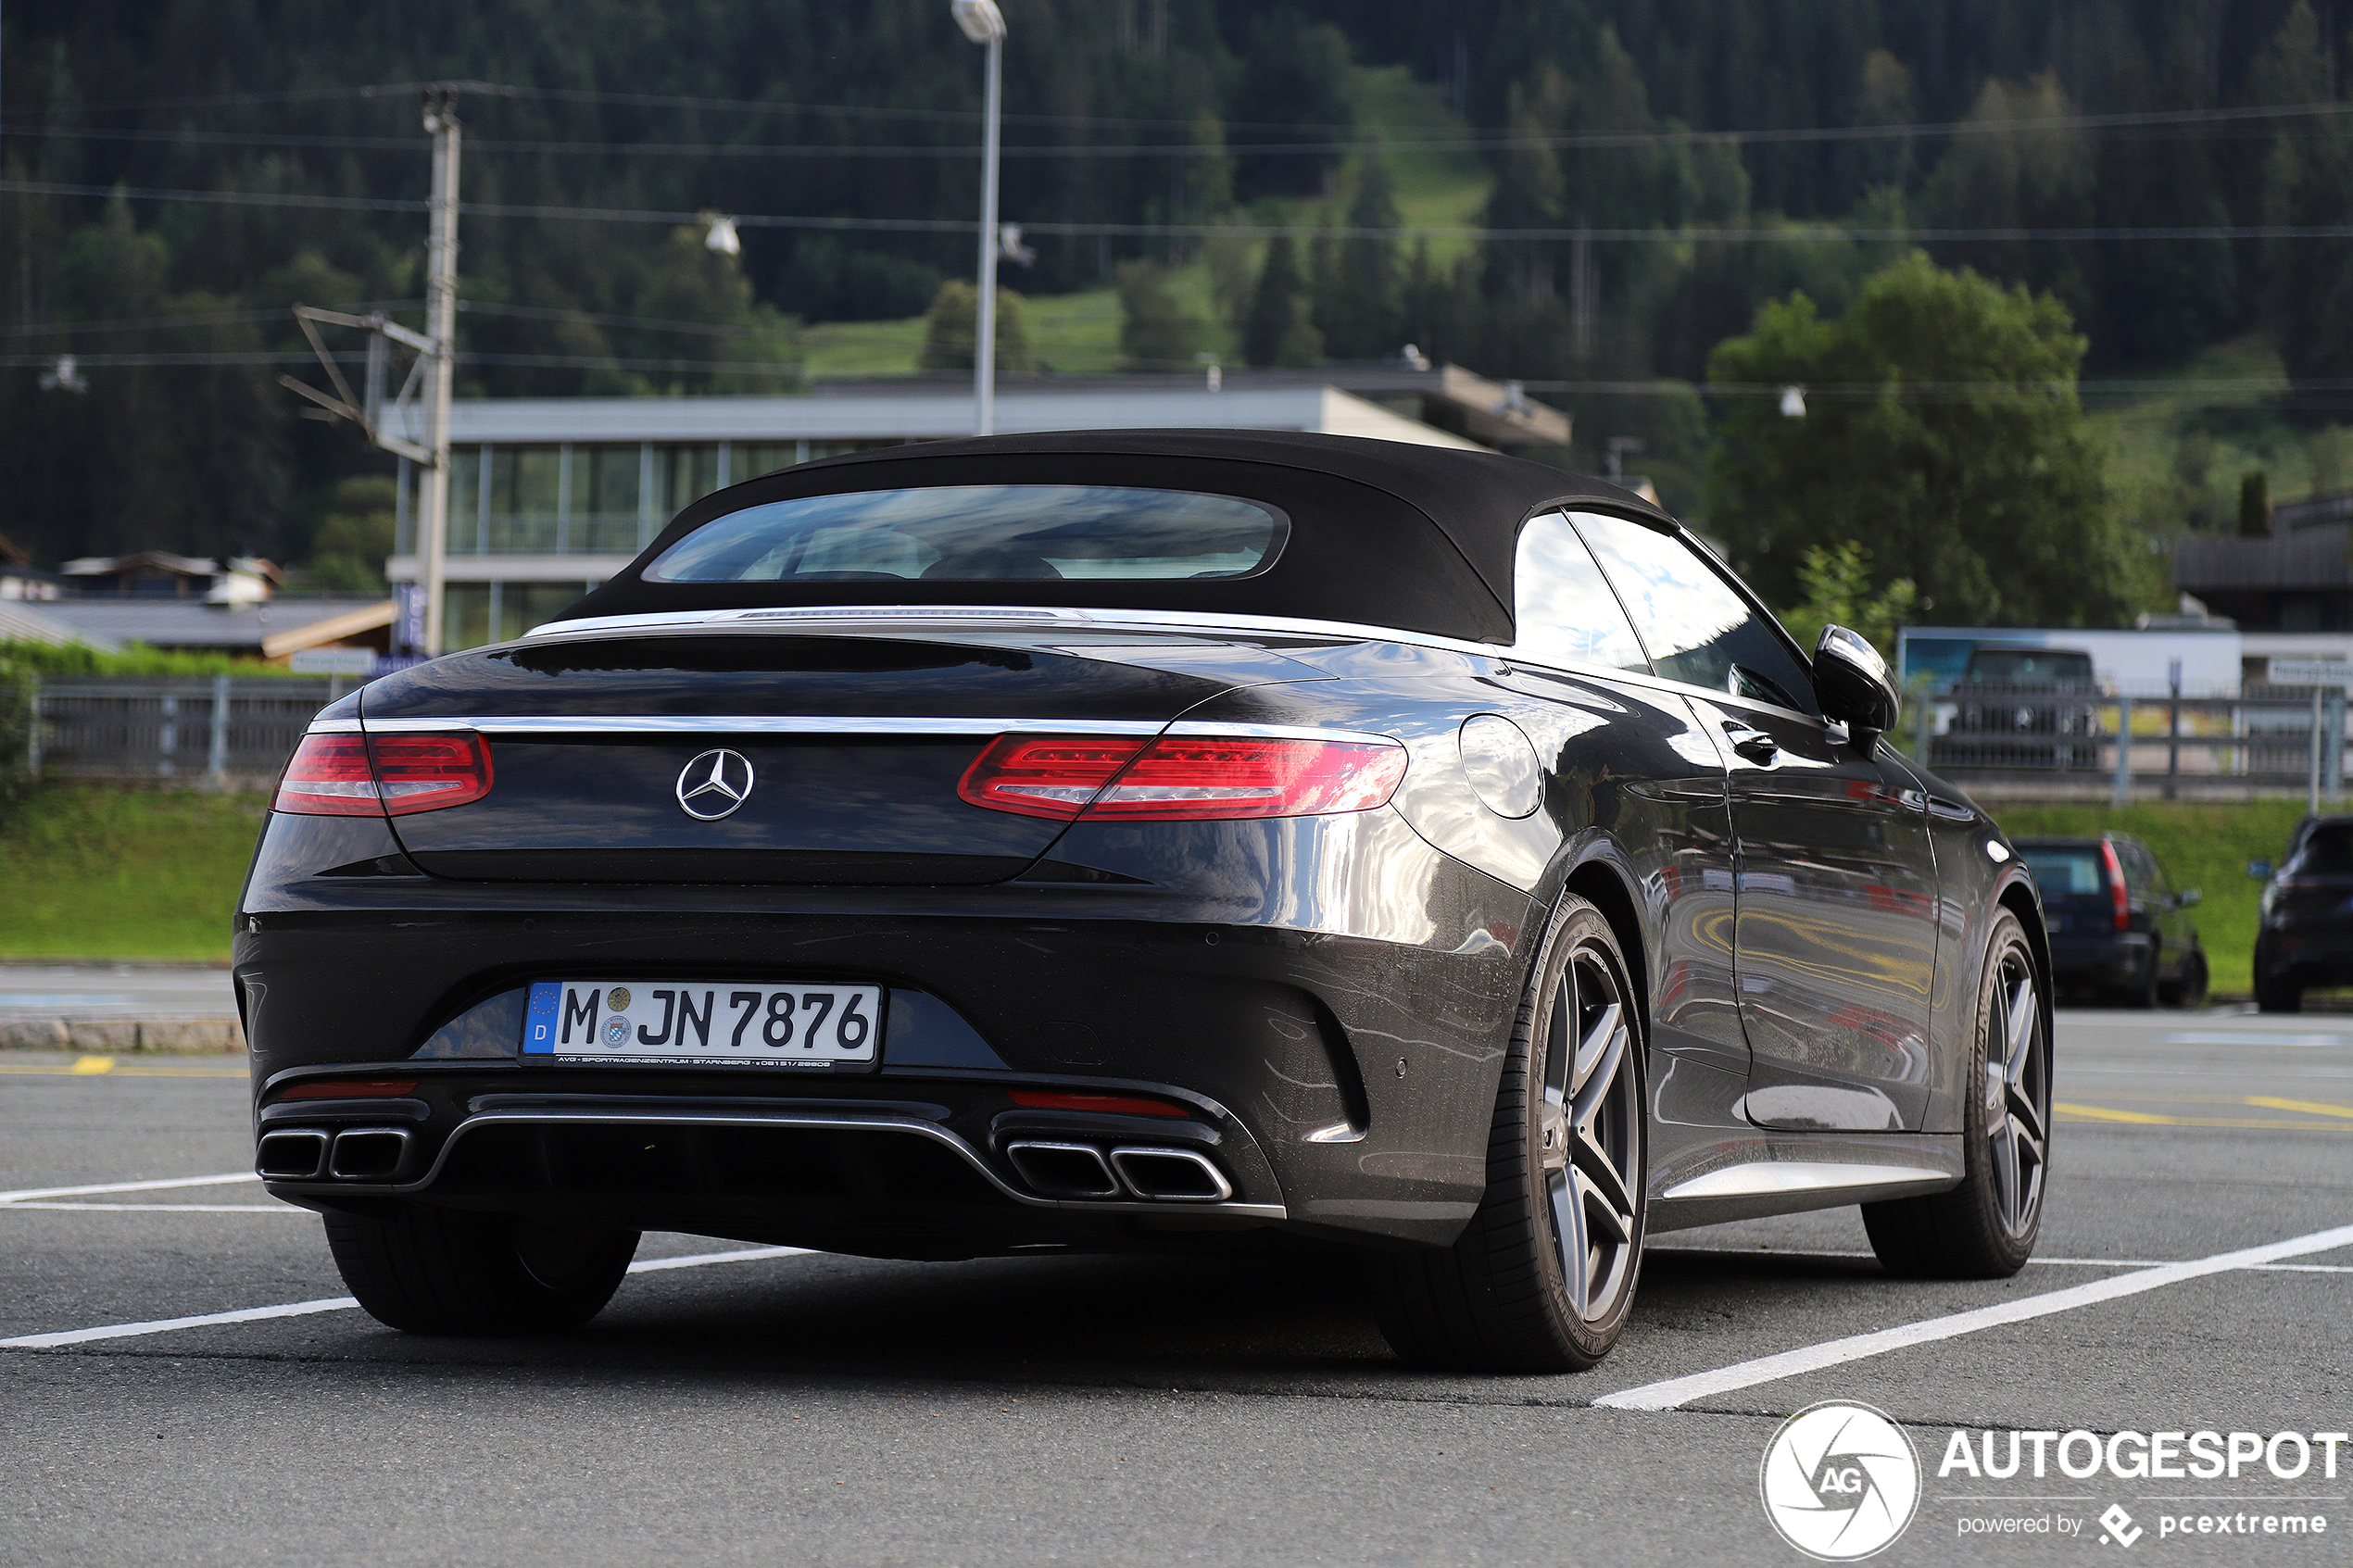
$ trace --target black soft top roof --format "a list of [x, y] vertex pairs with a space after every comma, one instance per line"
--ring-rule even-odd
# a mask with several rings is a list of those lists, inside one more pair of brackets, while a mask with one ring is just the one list
[[661, 583], [643, 580], [643, 567], [698, 526], [745, 507], [803, 496], [895, 488], [1037, 483], [1118, 484], [1235, 495], [1281, 507], [1292, 520], [1291, 538], [1274, 566], [1255, 577], [1222, 580], [888, 583], [890, 603], [1050, 603], [1082, 608], [1193, 610], [1359, 621], [1499, 644], [1513, 641], [1513, 567], [1519, 527], [1530, 516], [1563, 505], [1601, 505], [1672, 528], [1672, 521], [1633, 494], [1597, 480], [1500, 454], [1321, 433], [1180, 429], [1044, 433], [934, 442], [812, 461], [724, 489], [688, 506], [633, 563], [568, 612], [567, 618], [698, 608], [789, 607], [878, 602], [875, 583]]

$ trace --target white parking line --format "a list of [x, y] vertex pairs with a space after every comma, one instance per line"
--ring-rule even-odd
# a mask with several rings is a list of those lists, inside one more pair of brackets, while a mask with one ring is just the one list
[[[0, 1339], [0, 1348], [47, 1348], [116, 1338], [145, 1336], [191, 1328], [250, 1322], [359, 1309], [357, 1298], [344, 1297], [178, 1318], [117, 1324]], [[637, 1261], [628, 1267], [632, 1275], [717, 1264], [807, 1254], [811, 1249], [772, 1247]]]
[[212, 1175], [20, 1190], [0, 1193], [0, 1205], [13, 1204], [24, 1200], [169, 1189], [259, 1181], [258, 1174], [248, 1171]]
[[1696, 1399], [1927, 1343], [2088, 1306], [2188, 1280], [2353, 1245], [2353, 1224], [2199, 1260], [2164, 1264], [2079, 1286], [1875, 1332], [1845, 1337], [1609, 1394], [1592, 1401], [1596, 1407], [1664, 1411]]

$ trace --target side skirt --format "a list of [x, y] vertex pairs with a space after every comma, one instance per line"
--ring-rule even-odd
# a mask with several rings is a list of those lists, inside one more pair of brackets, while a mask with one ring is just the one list
[[1649, 1226], [1654, 1234], [1729, 1222], [1940, 1192], [1957, 1186], [1965, 1175], [1962, 1139], [1958, 1135], [1887, 1133], [1853, 1135], [1794, 1134], [1723, 1140], [1712, 1146], [1704, 1160], [1681, 1161], [1676, 1169], [1654, 1172]]

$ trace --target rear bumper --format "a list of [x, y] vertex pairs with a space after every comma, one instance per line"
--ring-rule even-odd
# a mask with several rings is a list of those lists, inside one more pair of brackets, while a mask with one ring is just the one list
[[2055, 935], [2050, 939], [2054, 977], [2059, 984], [2119, 986], [2133, 984], [2145, 976], [2150, 950], [2150, 938], [2146, 933], [2127, 933], [2089, 935]]
[[2353, 984], [2353, 932], [2332, 930], [2291, 930], [2266, 934], [2257, 944], [2255, 965], [2258, 976], [2309, 987]]
[[[257, 1084], [257, 1132], [324, 1132], [330, 1159], [344, 1129], [396, 1126], [409, 1135], [394, 1169], [271, 1181], [279, 1195], [320, 1208], [422, 1201], [912, 1258], [959, 1256], [1045, 1245], [1144, 1246], [1220, 1231], [1369, 1242], [1449, 1242], [1483, 1196], [1488, 1124], [1537, 921], [1528, 897], [1431, 849], [1396, 818], [1378, 812], [1339, 830], [1328, 820], [1208, 824], [1188, 864], [1238, 866], [1235, 886], [1181, 891], [1139, 880], [935, 888], [484, 884], [421, 877], [274, 877], [249, 889], [234, 947]], [[857, 1072], [560, 1063], [520, 1058], [521, 989], [537, 978], [864, 981], [889, 990], [879, 1066]], [[1065, 1120], [1013, 1107], [1005, 1090], [1019, 1086], [1160, 1096], [1190, 1108], [1190, 1116]], [[1118, 1173], [1120, 1149], [1198, 1152], [1227, 1196], [1150, 1197]], [[1113, 1189], [1084, 1197], [1042, 1185], [1010, 1147], [1024, 1138], [1094, 1150]], [[280, 1100], [285, 1089], [320, 1077], [417, 1080], [398, 1115], [364, 1102]], [[1378, 874], [1317, 877], [1318, 836], [1345, 836]], [[1183, 1160], [1127, 1164], [1179, 1176]]]

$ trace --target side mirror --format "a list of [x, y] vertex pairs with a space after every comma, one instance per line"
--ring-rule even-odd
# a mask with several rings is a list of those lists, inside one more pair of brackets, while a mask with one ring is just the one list
[[1822, 632], [1814, 657], [1814, 678], [1826, 717], [1848, 725], [1867, 756], [1872, 750], [1877, 735], [1894, 728], [1901, 715], [1901, 697], [1887, 664], [1868, 640], [1843, 626], [1829, 625]]
[[2199, 905], [2202, 901], [2202, 891], [2196, 888], [2187, 888], [2178, 894], [2176, 900], [2177, 907], [2185, 909]]
[[2259, 859], [2246, 862], [2246, 872], [2249, 877], [2257, 880], [2269, 881], [2272, 876], [2274, 868], [2271, 862]]

